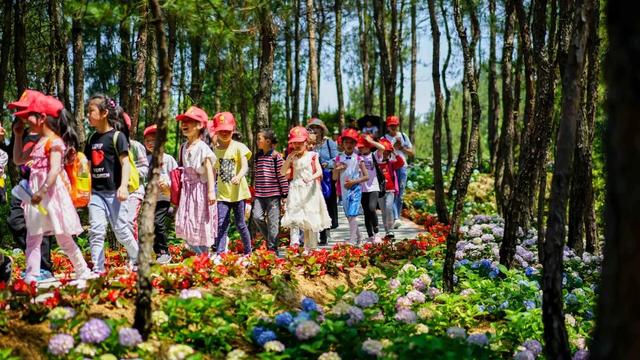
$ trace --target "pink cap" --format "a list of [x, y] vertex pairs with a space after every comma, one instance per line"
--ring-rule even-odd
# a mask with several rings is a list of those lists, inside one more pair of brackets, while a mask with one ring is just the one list
[[296, 126], [290, 130], [288, 138], [288, 143], [292, 143], [303, 142], [307, 140], [308, 138], [308, 134], [307, 129], [301, 126]]
[[176, 116], [176, 120], [180, 121], [189, 120], [196, 121], [200, 122], [203, 126], [206, 126], [208, 121], [208, 116], [206, 112], [202, 109], [195, 106], [191, 106], [185, 113], [180, 115]]
[[236, 122], [234, 117], [232, 113], [228, 112], [221, 112], [214, 115], [213, 119], [213, 123], [214, 131], [233, 131], [236, 126]]
[[51, 96], [46, 96], [42, 95], [37, 97], [27, 108], [22, 110], [15, 113], [15, 116], [23, 118], [27, 117], [29, 114], [34, 113], [43, 114], [47, 116], [58, 117], [62, 109], [64, 109], [64, 105], [57, 99]]

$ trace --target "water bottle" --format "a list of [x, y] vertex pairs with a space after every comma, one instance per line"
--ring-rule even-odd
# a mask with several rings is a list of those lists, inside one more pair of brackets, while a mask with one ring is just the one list
[[91, 184], [90, 165], [88, 159], [82, 153], [78, 153], [79, 162], [79, 166], [77, 170], [76, 185], [77, 192], [79, 197], [89, 199], [90, 195], [91, 188]]

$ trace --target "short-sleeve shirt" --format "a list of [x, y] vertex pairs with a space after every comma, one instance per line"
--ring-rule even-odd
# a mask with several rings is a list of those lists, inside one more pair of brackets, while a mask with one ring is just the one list
[[112, 192], [117, 190], [121, 183], [121, 179], [122, 167], [120, 161], [120, 156], [128, 154], [129, 148], [129, 142], [124, 134], [120, 132], [115, 142], [115, 148], [113, 139], [116, 130], [113, 129], [104, 133], [97, 133], [92, 134], [87, 144], [86, 144], [84, 153], [91, 162], [92, 186], [92, 191], [99, 191]]
[[231, 180], [240, 172], [242, 163], [242, 157], [246, 157], [248, 162], [252, 154], [250, 150], [242, 143], [232, 140], [226, 149], [220, 149], [216, 147], [214, 151], [217, 158], [216, 168], [217, 174], [217, 201], [235, 202], [251, 198], [251, 196], [246, 178], [247, 177], [243, 177], [238, 184], [232, 184]]
[[[161, 162], [159, 182], [167, 185], [171, 184], [169, 173], [174, 169], [178, 167], [176, 160], [169, 154], [163, 153]], [[158, 201], [170, 201], [170, 190], [168, 187], [161, 191], [158, 197]], [[147, 158], [148, 163], [151, 164], [152, 159], [152, 155], [148, 153]], [[152, 174], [148, 172], [147, 177], [150, 178]]]
[[363, 162], [368, 173], [368, 180], [362, 183], [363, 192], [367, 192], [380, 191], [380, 187], [377, 178], [376, 167], [375, 169], [376, 164], [374, 162], [372, 152], [367, 155], [360, 155]]
[[207, 182], [207, 177], [205, 165], [205, 161], [207, 158], [211, 159], [213, 166], [215, 163], [216, 156], [209, 146], [203, 140], [199, 140], [189, 146], [184, 144], [181, 151], [183, 151], [182, 158], [182, 165], [185, 169], [190, 168], [194, 169], [196, 173], [200, 176], [200, 180]]
[[[400, 141], [405, 148], [412, 148], [412, 144], [408, 136], [402, 132], [398, 131], [395, 136], [396, 137], [389, 135], [391, 134], [386, 134], [385, 137], [388, 140], [393, 144], [394, 144], [398, 141]], [[396, 153], [403, 158], [404, 162], [403, 168], [407, 166], [408, 154], [405, 152], [396, 150]]]

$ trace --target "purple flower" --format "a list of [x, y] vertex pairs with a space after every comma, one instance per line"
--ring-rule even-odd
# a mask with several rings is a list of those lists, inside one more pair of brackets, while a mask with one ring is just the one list
[[274, 332], [270, 330], [265, 330], [267, 331], [264, 331], [257, 337], [256, 342], [259, 346], [264, 346], [267, 342], [277, 340], [277, 336]]
[[57, 334], [50, 338], [48, 345], [48, 351], [52, 354], [56, 356], [62, 356], [68, 354], [70, 350], [74, 347], [74, 339], [71, 335], [65, 334]]
[[346, 322], [347, 322], [347, 325], [352, 326], [364, 320], [364, 312], [359, 308], [355, 306], [351, 306], [347, 311], [347, 313], [349, 317]]
[[535, 302], [530, 300], [525, 300], [523, 303], [526, 309], [527, 310], [531, 310], [535, 308], [536, 306]]
[[515, 360], [534, 360], [536, 359], [536, 355], [534, 355], [531, 351], [527, 350], [523, 350], [515, 354], [513, 358]]
[[534, 339], [530, 339], [525, 341], [522, 345], [524, 347], [529, 351], [535, 356], [539, 355], [542, 352], [543, 348], [540, 342]]
[[397, 289], [401, 284], [399, 280], [395, 278], [391, 280], [390, 279], [389, 285], [391, 289]]
[[488, 337], [484, 334], [470, 334], [466, 341], [471, 344], [480, 346], [484, 346], [488, 345], [489, 341]]
[[421, 292], [416, 290], [412, 290], [408, 293], [407, 293], [406, 297], [414, 303], [424, 303], [425, 301], [425, 295]]
[[138, 330], [133, 328], [121, 328], [118, 333], [118, 337], [120, 345], [127, 347], [134, 347], [142, 342], [142, 338]]
[[306, 297], [302, 300], [301, 304], [302, 310], [307, 312], [316, 311], [318, 310], [317, 304], [316, 303], [312, 298]]
[[458, 327], [451, 327], [447, 329], [447, 335], [451, 338], [459, 338], [463, 339], [466, 338], [466, 331], [464, 328]]
[[419, 278], [417, 278], [413, 280], [412, 284], [414, 289], [419, 290], [417, 291], [422, 291], [424, 290], [426, 286], [424, 282]]
[[320, 326], [313, 321], [309, 320], [305, 320], [298, 324], [295, 331], [296, 337], [300, 340], [306, 340], [316, 336], [320, 330]]
[[180, 293], [180, 298], [183, 299], [198, 298], [202, 298], [202, 294], [199, 290], [195, 289], [182, 289]]
[[107, 323], [100, 319], [96, 318], [92, 318], [84, 324], [80, 330], [80, 338], [82, 342], [98, 344], [104, 341], [111, 334], [111, 330]]
[[278, 314], [275, 316], [275, 321], [276, 325], [282, 327], [287, 328], [291, 323], [294, 319], [291, 313], [287, 312], [283, 312]]
[[574, 360], [588, 360], [589, 358], [589, 352], [586, 350], [579, 350], [574, 354], [573, 359]]
[[433, 299], [440, 295], [441, 294], [441, 290], [438, 290], [440, 289], [434, 287], [430, 287], [427, 291], [427, 296], [428, 294], [429, 298]]
[[411, 310], [402, 308], [398, 311], [395, 316], [395, 320], [406, 323], [415, 323], [417, 318], [417, 316], [415, 312]]
[[411, 300], [408, 298], [404, 296], [400, 296], [402, 297], [398, 297], [396, 303], [396, 308], [399, 309], [406, 308], [410, 308], [412, 305], [413, 304]]
[[381, 357], [383, 354], [384, 345], [379, 341], [377, 340], [368, 339], [362, 343], [362, 349], [366, 354], [377, 357]]
[[378, 295], [374, 292], [365, 290], [360, 293], [354, 300], [355, 304], [361, 307], [365, 308], [370, 307], [378, 303], [379, 299]]

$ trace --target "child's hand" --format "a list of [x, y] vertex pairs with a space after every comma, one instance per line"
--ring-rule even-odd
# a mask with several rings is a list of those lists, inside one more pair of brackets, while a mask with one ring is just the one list
[[234, 176], [231, 180], [231, 183], [235, 185], [239, 184], [240, 182], [240, 178], [238, 176]]
[[45, 193], [44, 188], [40, 188], [36, 193], [34, 193], [31, 199], [32, 206], [33, 205], [38, 205], [42, 200], [45, 195]]
[[345, 168], [346, 170], [346, 165], [343, 163], [341, 162], [336, 164], [335, 169], [336, 170], [340, 172], [344, 170]]
[[306, 183], [304, 184], [308, 184], [312, 182], [313, 180], [312, 178], [308, 177], [304, 177], [303, 180]]
[[345, 181], [345, 186], [348, 190], [359, 183], [355, 180], [349, 179]]
[[22, 136], [24, 132], [24, 123], [20, 120], [19, 120], [15, 122], [13, 126], [13, 132], [14, 132], [16, 136], [21, 137], [23, 137]]
[[215, 204], [216, 202], [216, 197], [215, 193], [210, 192], [209, 194], [208, 192], [208, 203], [210, 206]]
[[128, 189], [126, 185], [118, 188], [117, 193], [117, 199], [121, 202], [125, 201], [128, 199], [129, 195]]

